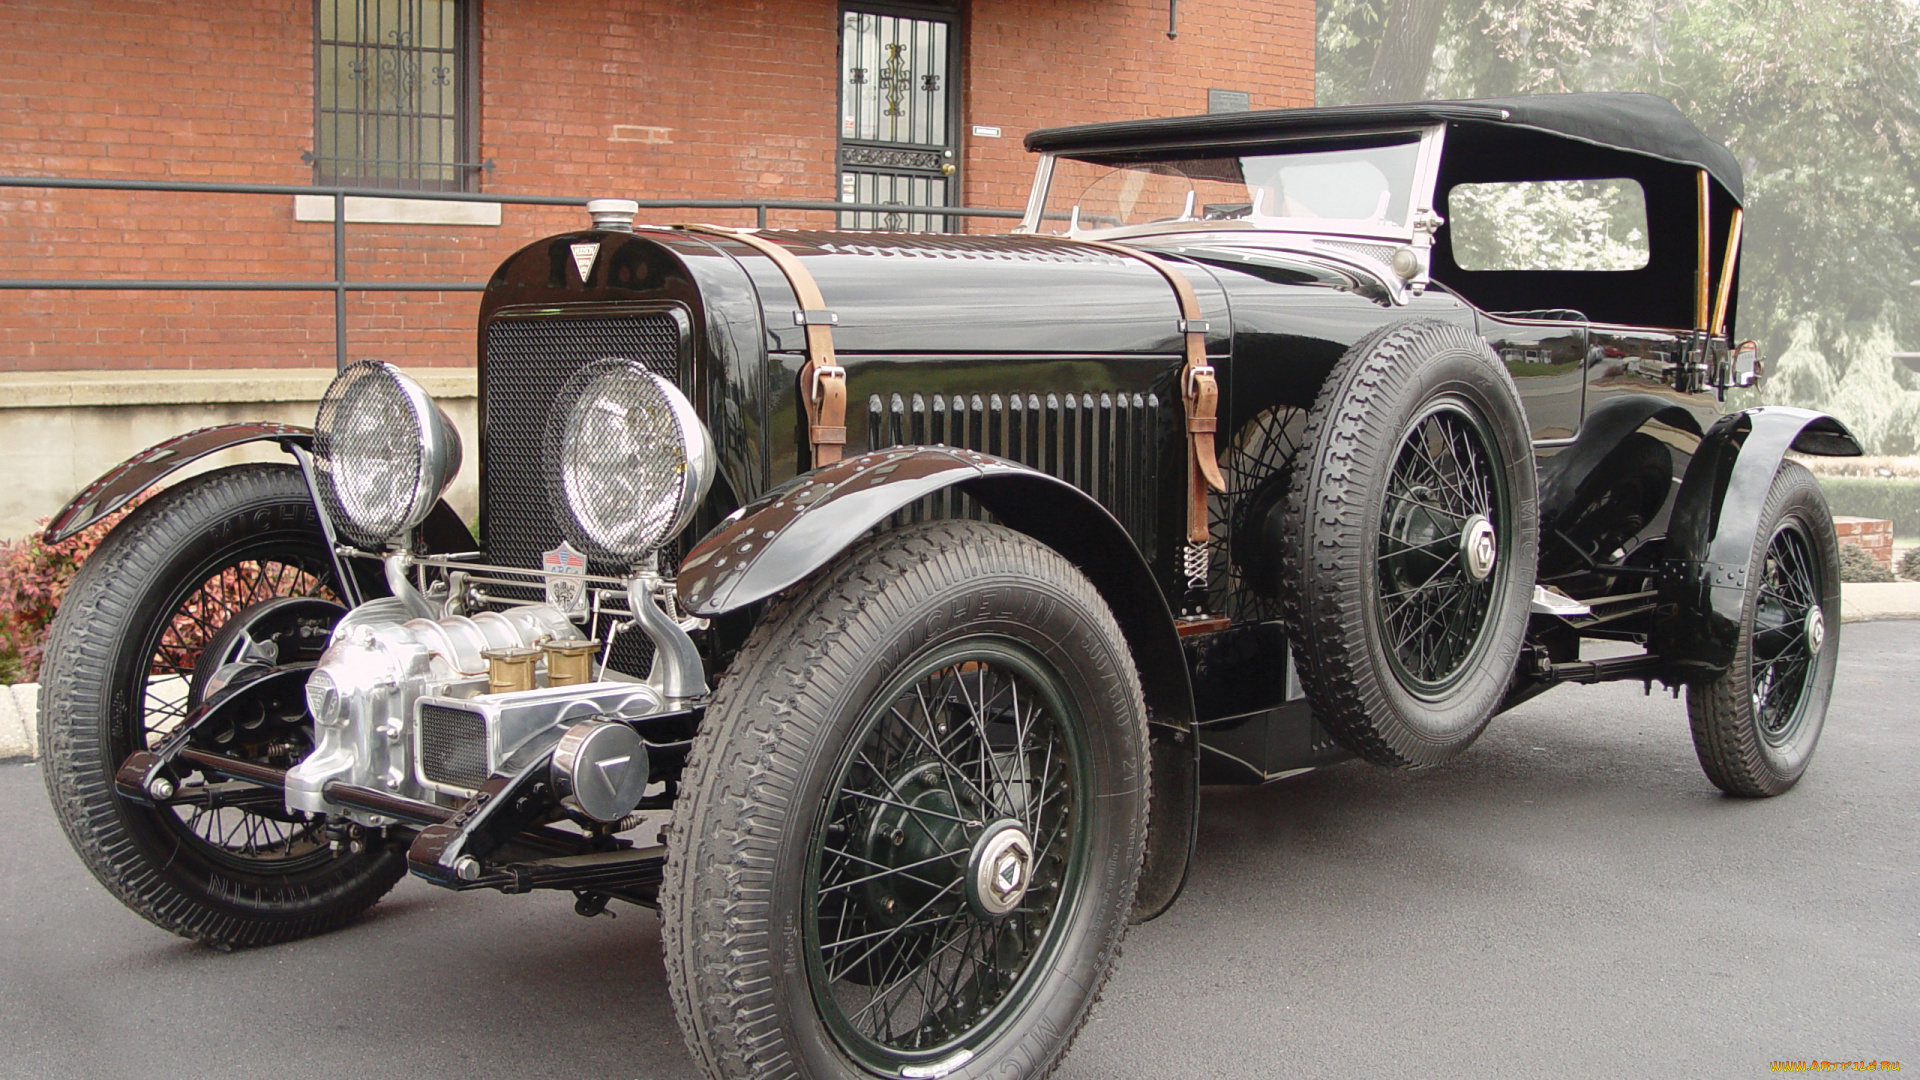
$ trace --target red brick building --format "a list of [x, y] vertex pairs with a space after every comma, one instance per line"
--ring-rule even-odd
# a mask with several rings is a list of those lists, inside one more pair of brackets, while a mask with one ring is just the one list
[[[1020, 145], [1027, 130], [1065, 123], [1201, 112], [1210, 107], [1284, 107], [1311, 103], [1314, 11], [1311, 0], [1183, 0], [1170, 40], [1168, 0], [967, 0], [922, 4], [752, 0], [236, 0], [214, 5], [155, 0], [12, 0], [0, 8], [0, 175], [364, 186], [538, 195], [899, 201], [1009, 209], [1021, 207], [1032, 162]], [[28, 399], [83, 408], [131, 407], [167, 372], [233, 370], [236, 385], [274, 368], [323, 376], [334, 365], [333, 298], [328, 293], [0, 291], [0, 372], [27, 388], [0, 388], [0, 444], [53, 437], [6, 419]], [[300, 206], [292, 196], [0, 189], [0, 278], [330, 279], [333, 272], [331, 202]], [[349, 206], [348, 277], [481, 282], [503, 255], [536, 236], [585, 224], [580, 209], [440, 203]], [[347, 298], [350, 351], [415, 366], [470, 366], [476, 293], [358, 293]], [[752, 224], [751, 210], [655, 212], [652, 219]], [[772, 225], [831, 224], [835, 214], [774, 212]], [[73, 396], [66, 374], [110, 390]], [[18, 532], [0, 506], [0, 537]], [[83, 483], [92, 461], [72, 467]]]

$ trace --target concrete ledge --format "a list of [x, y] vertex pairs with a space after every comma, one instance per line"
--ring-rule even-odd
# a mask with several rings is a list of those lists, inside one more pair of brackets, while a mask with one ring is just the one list
[[[0, 539], [23, 537], [101, 474], [142, 450], [186, 431], [223, 423], [262, 420], [312, 425], [318, 400], [335, 374], [330, 368], [26, 372], [0, 372], [0, 475], [9, 479], [0, 492]], [[407, 368], [460, 428], [469, 464], [448, 496], [456, 511], [471, 518], [477, 504], [477, 373], [473, 367]], [[188, 466], [170, 483], [225, 464], [288, 460], [275, 445], [256, 443], [222, 452]]]
[[1867, 621], [1877, 619], [1920, 619], [1920, 582], [1895, 582], [1891, 583], [1847, 583], [1842, 585], [1842, 613], [1844, 622]]
[[[502, 203], [439, 199], [414, 199], [349, 196], [345, 200], [345, 215], [348, 223], [497, 226], [502, 224]], [[334, 218], [335, 201], [332, 196], [296, 195], [294, 199], [294, 220], [302, 222], [331, 222]]]
[[37, 712], [38, 684], [25, 683], [0, 687], [0, 761], [29, 760], [37, 758]]
[[[21, 372], [0, 372], [0, 411], [12, 409], [233, 404], [275, 402], [317, 402], [335, 375], [333, 369], [247, 369]], [[407, 371], [438, 400], [477, 397], [477, 374], [474, 368], [414, 368]]]

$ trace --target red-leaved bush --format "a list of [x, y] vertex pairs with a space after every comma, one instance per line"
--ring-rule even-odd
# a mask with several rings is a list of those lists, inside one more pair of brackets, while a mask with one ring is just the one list
[[60, 544], [47, 545], [40, 536], [49, 519], [41, 519], [34, 533], [16, 542], [0, 541], [0, 684], [37, 679], [47, 629], [77, 569], [107, 535], [142, 499], [138, 499]]

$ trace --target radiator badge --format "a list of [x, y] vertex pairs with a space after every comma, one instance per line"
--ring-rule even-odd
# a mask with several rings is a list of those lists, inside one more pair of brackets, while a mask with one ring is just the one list
[[574, 617], [585, 615], [587, 611], [587, 592], [584, 580], [588, 566], [587, 558], [563, 540], [559, 547], [545, 552], [541, 555], [542, 569], [546, 575], [545, 592], [548, 602], [567, 616]]
[[571, 245], [571, 252], [583, 285], [587, 283], [596, 260], [601, 245], [597, 243], [578, 243]]

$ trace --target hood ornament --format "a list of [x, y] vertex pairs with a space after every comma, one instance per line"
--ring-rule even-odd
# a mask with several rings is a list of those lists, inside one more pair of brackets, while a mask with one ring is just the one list
[[572, 243], [570, 250], [583, 285], [587, 283], [601, 246], [598, 242]]

